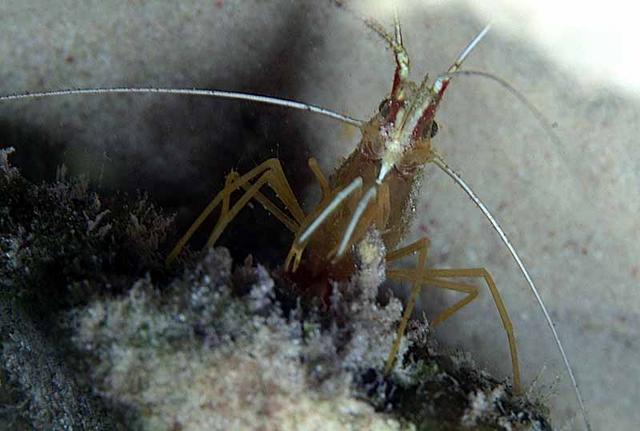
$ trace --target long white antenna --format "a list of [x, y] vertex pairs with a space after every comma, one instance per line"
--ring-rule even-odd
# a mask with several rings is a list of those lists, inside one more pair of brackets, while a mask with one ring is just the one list
[[115, 87], [113, 88], [105, 88], [69, 89], [39, 92], [15, 94], [0, 96], [0, 102], [4, 101], [32, 99], [60, 96], [83, 95], [122, 94], [160, 94], [181, 95], [202, 96], [249, 101], [274, 105], [315, 113], [358, 127], [362, 127], [363, 121], [316, 106], [300, 102], [266, 96], [247, 93], [218, 90], [190, 89], [166, 88], [141, 88]]
[[470, 76], [481, 77], [493, 81], [498, 84], [510, 93], [516, 98], [525, 106], [541, 125], [553, 143], [562, 149], [562, 140], [555, 132], [551, 123], [547, 118], [533, 103], [529, 101], [527, 97], [505, 80], [491, 73], [478, 70], [456, 70], [458, 71], [448, 72], [439, 76], [438, 79], [450, 78], [456, 76]]
[[462, 51], [452, 65], [448, 69], [447, 73], [439, 75], [434, 81], [432, 88], [432, 91], [439, 93], [443, 86], [444, 82], [449, 81], [451, 77], [459, 70], [462, 64], [470, 54], [485, 36], [491, 28], [491, 24], [489, 24], [484, 27], [482, 31], [475, 36]]
[[481, 41], [491, 28], [491, 23], [488, 23], [479, 34], [475, 36], [473, 40], [468, 44], [460, 54], [454, 64], [450, 67], [449, 72], [453, 72], [458, 70], [461, 65], [472, 51], [473, 51], [480, 41]]
[[484, 215], [498, 234], [505, 245], [521, 271], [535, 297], [551, 331], [558, 349], [561, 355], [566, 369], [570, 377], [587, 430], [591, 431], [591, 427], [587, 417], [586, 409], [571, 366], [552, 320], [537, 289], [534, 284], [530, 275], [512, 244], [499, 224], [488, 209], [475, 193], [454, 170], [453, 171], [437, 153], [434, 157], [433, 162], [459, 185]]

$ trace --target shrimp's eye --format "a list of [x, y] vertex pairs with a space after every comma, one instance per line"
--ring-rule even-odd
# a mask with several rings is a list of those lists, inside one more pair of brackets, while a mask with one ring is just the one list
[[426, 139], [427, 138], [432, 138], [436, 136], [438, 132], [439, 128], [438, 123], [434, 120], [433, 120], [430, 128], [424, 128], [422, 132], [422, 137]]
[[381, 116], [385, 118], [389, 115], [390, 111], [391, 100], [389, 99], [384, 99], [380, 104], [378, 108], [378, 110]]

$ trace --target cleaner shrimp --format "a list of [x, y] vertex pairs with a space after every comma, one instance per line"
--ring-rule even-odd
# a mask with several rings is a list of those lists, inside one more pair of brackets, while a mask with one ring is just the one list
[[[407, 231], [406, 222], [416, 180], [425, 164], [432, 163], [459, 185], [487, 219], [509, 251], [536, 298], [551, 330], [574, 387], [585, 422], [589, 428], [583, 402], [572, 370], [550, 316], [525, 266], [500, 225], [476, 194], [431, 146], [431, 139], [437, 135], [436, 111], [452, 79], [462, 75], [482, 76], [495, 81], [522, 100], [555, 139], [555, 134], [544, 118], [506, 82], [489, 74], [461, 69], [462, 64], [490, 28], [485, 28], [464, 48], [447, 71], [430, 81], [427, 76], [418, 84], [409, 81], [409, 56], [404, 46], [400, 24], [396, 14], [393, 34], [389, 34], [377, 23], [368, 20], [368, 25], [384, 39], [393, 50], [396, 66], [390, 96], [382, 101], [377, 114], [367, 122], [305, 103], [231, 91], [164, 88], [97, 88], [64, 90], [1, 96], [0, 101], [71, 95], [153, 93], [216, 97], [271, 104], [316, 113], [360, 128], [363, 136], [361, 144], [332, 177], [327, 179], [315, 158], [308, 161], [322, 191], [322, 200], [311, 213], [305, 214], [293, 193], [277, 159], [271, 159], [242, 175], [233, 172], [228, 176], [223, 190], [217, 195], [176, 245], [167, 258], [168, 263], [174, 260], [197, 228], [219, 205], [221, 213], [208, 241], [212, 246], [239, 211], [253, 198], [257, 201], [294, 233], [295, 237], [285, 264], [285, 269], [295, 273], [301, 265], [315, 274], [322, 272], [330, 279], [350, 276], [353, 264], [349, 250], [372, 228], [382, 231], [386, 247], [392, 251], [385, 256], [388, 263], [417, 253], [417, 264], [409, 269], [387, 269], [389, 279], [410, 281], [413, 288], [386, 365], [388, 373], [394, 366], [400, 342], [419, 293], [425, 284], [465, 293], [465, 297], [449, 307], [431, 322], [435, 325], [449, 318], [457, 311], [475, 299], [480, 291], [477, 286], [447, 280], [451, 278], [466, 277], [482, 279], [490, 290], [507, 336], [511, 357], [514, 390], [521, 391], [518, 355], [514, 332], [506, 309], [491, 275], [483, 268], [447, 269], [431, 269], [426, 266], [429, 240], [425, 237], [406, 246], [397, 248]], [[261, 193], [262, 186], [269, 186], [275, 191], [285, 210]], [[239, 200], [232, 202], [229, 195], [236, 191], [243, 194]]]

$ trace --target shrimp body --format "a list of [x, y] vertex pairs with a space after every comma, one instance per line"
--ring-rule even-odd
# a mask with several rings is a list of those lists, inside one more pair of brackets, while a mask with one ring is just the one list
[[[412, 221], [413, 212], [411, 210], [415, 196], [420, 186], [420, 180], [423, 169], [430, 156], [430, 136], [416, 144], [419, 149], [413, 156], [415, 165], [391, 169], [380, 186], [376, 183], [380, 169], [381, 155], [378, 149], [383, 147], [384, 130], [389, 127], [382, 113], [378, 113], [361, 128], [363, 136], [358, 146], [343, 162], [329, 180], [330, 187], [335, 190], [346, 184], [350, 184], [358, 178], [362, 179], [362, 190], [369, 190], [377, 186], [382, 190], [377, 199], [373, 199], [361, 217], [355, 228], [351, 243], [357, 244], [372, 226], [380, 232], [386, 249], [391, 250], [395, 249], [403, 239]], [[353, 216], [361, 199], [361, 194], [352, 194], [345, 201], [344, 205], [330, 215], [326, 222], [320, 227], [307, 246], [306, 267], [314, 273], [326, 272], [328, 267], [332, 279], [345, 279], [351, 276], [355, 267], [351, 253], [346, 253], [341, 258], [335, 259], [336, 251]], [[329, 196], [323, 196], [323, 201], [327, 201]], [[323, 208], [322, 201], [319, 207]]]
[[[372, 229], [379, 230], [386, 249], [387, 277], [395, 281], [409, 281], [413, 287], [398, 329], [396, 339], [390, 350], [385, 369], [389, 373], [395, 364], [401, 341], [419, 294], [425, 284], [460, 293], [465, 295], [430, 321], [433, 326], [440, 324], [478, 296], [478, 286], [457, 282], [460, 277], [482, 279], [488, 286], [500, 315], [509, 342], [516, 392], [521, 390], [518, 356], [512, 324], [493, 279], [485, 268], [431, 269], [426, 267], [429, 240], [425, 236], [406, 246], [398, 248], [411, 222], [411, 208], [425, 165], [432, 161], [438, 163], [438, 155], [432, 150], [431, 141], [438, 129], [434, 117], [450, 81], [451, 74], [457, 71], [466, 57], [488, 31], [488, 26], [471, 41], [448, 70], [431, 82], [426, 76], [419, 85], [409, 81], [409, 57], [403, 45], [399, 22], [396, 15], [394, 35], [390, 35], [374, 21], [366, 23], [387, 41], [394, 52], [396, 67], [390, 95], [379, 105], [379, 112], [367, 122], [360, 124], [362, 139], [358, 146], [328, 181], [313, 158], [309, 160], [309, 165], [321, 187], [323, 197], [313, 211], [305, 215], [292, 190], [278, 159], [269, 159], [243, 175], [232, 171], [227, 177], [225, 186], [203, 211], [169, 254], [167, 264], [174, 260], [195, 231], [214, 210], [220, 208], [218, 219], [206, 245], [212, 246], [227, 226], [252, 199], [257, 201], [294, 233], [295, 237], [284, 264], [284, 273], [293, 281], [299, 280], [304, 284], [303, 295], [321, 296], [327, 303], [331, 292], [331, 281], [346, 280], [353, 274], [356, 267], [351, 249]], [[402, 258], [416, 255], [416, 266], [409, 268], [393, 268], [390, 264]], [[271, 188], [280, 202], [274, 201], [261, 192], [264, 186]], [[231, 195], [243, 191], [242, 195], [232, 206]]]

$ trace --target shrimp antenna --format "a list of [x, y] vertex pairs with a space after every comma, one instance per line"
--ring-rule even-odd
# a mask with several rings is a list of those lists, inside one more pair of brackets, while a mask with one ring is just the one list
[[112, 88], [84, 88], [58, 90], [38, 92], [13, 94], [0, 96], [0, 102], [14, 100], [36, 99], [48, 97], [82, 95], [125, 94], [160, 94], [181, 95], [200, 96], [248, 101], [273, 105], [316, 113], [360, 128], [363, 123], [362, 121], [324, 108], [296, 101], [240, 92], [217, 90], [193, 89], [165, 88], [156, 88], [148, 87], [144, 88], [120, 87]]
[[527, 97], [505, 80], [497, 76], [487, 72], [476, 70], [457, 70], [455, 71], [445, 73], [439, 76], [439, 78], [444, 78], [458, 76], [466, 76], [481, 77], [493, 81], [498, 84], [510, 93], [525, 106], [540, 124], [552, 142], [559, 147], [563, 146], [562, 140], [554, 130], [552, 124], [547, 118], [533, 103], [529, 101]]
[[587, 430], [591, 431], [591, 427], [589, 422], [581, 393], [578, 387], [576, 379], [564, 349], [549, 313], [529, 273], [518, 254], [500, 225], [488, 209], [466, 182], [452, 169], [451, 169], [440, 155], [434, 154], [433, 162], [444, 172], [456, 182], [463, 190], [484, 215], [497, 233], [509, 251], [527, 282], [537, 301], [541, 310], [552, 333], [557, 347], [562, 357], [566, 369], [569, 374]]

